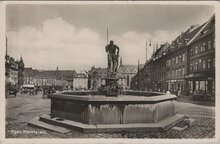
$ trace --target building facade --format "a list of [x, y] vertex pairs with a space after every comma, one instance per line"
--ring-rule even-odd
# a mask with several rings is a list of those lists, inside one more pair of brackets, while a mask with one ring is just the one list
[[[209, 93], [214, 94], [215, 90], [215, 18], [213, 15], [209, 20], [200, 26], [198, 25], [193, 25], [188, 29], [180, 34], [170, 45], [167, 42], [154, 52], [151, 58], [147, 60], [143, 69], [132, 79], [133, 87], [139, 87], [139, 89], [144, 89], [148, 90], [164, 92], [169, 90], [173, 93], [178, 94], [183, 94], [187, 95], [199, 91], [204, 91]], [[140, 78], [143, 81], [139, 81]]]
[[73, 77], [73, 90], [87, 90], [88, 88], [88, 76], [86, 74], [82, 73], [76, 73]]
[[[74, 70], [41, 70], [37, 70], [30, 68], [25, 68], [24, 71], [24, 84], [32, 84], [36, 87], [42, 88], [47, 87], [56, 87], [60, 89], [60, 88], [65, 89], [69, 89], [73, 88], [73, 75], [77, 72]], [[70, 81], [72, 82], [69, 82]]]
[[122, 59], [121, 58], [119, 67], [118, 69], [118, 73], [124, 78], [122, 79], [127, 79], [123, 81], [123, 87], [128, 90], [131, 89], [131, 85], [132, 79], [137, 73], [138, 72], [138, 68], [140, 69], [144, 67], [144, 65], [143, 64], [139, 64], [139, 67], [137, 63], [137, 65], [125, 65], [122, 63]]
[[215, 94], [215, 18], [213, 15], [210, 20], [206, 23], [197, 35], [190, 43], [188, 51], [189, 59], [188, 57], [189, 62], [189, 66], [188, 73], [186, 76], [187, 81], [188, 79], [189, 91], [191, 93], [196, 93], [200, 91], [213, 95]]
[[13, 85], [17, 85], [18, 83], [18, 65], [15, 60], [15, 59], [7, 55], [6, 54], [5, 61], [5, 71], [6, 83], [11, 83]]

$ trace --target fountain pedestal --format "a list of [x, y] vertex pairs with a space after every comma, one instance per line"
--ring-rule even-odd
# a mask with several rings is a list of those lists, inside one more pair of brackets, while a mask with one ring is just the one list
[[101, 80], [104, 84], [101, 85], [99, 89], [99, 92], [108, 97], [117, 97], [119, 95], [120, 91], [118, 83], [118, 79], [119, 80], [118, 76], [116, 72], [110, 72], [109, 68], [107, 72], [107, 77], [101, 79]]
[[[40, 120], [49, 123], [54, 124], [68, 128], [70, 128], [84, 132], [93, 132], [126, 131], [162, 131], [167, 129], [171, 127], [177, 123], [183, 120], [184, 116], [182, 115], [176, 115], [174, 102], [176, 97], [175, 95], [163, 95], [147, 97], [141, 96], [127, 96], [127, 95], [115, 97], [95, 96], [79, 96], [59, 93], [51, 96], [51, 115], [44, 115], [40, 117]], [[61, 117], [64, 121], [58, 121]]]

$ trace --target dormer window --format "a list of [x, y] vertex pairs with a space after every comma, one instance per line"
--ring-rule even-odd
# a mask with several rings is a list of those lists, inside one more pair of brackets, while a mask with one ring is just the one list
[[189, 39], [185, 39], [185, 43], [188, 43], [189, 41]]
[[203, 35], [204, 33], [204, 31], [201, 31], [200, 34]]

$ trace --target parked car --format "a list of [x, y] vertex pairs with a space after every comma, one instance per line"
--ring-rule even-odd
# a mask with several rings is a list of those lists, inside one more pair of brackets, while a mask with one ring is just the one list
[[212, 96], [210, 93], [203, 91], [196, 91], [198, 92], [194, 92], [193, 95], [193, 100], [197, 100], [202, 101], [207, 100], [211, 100]]

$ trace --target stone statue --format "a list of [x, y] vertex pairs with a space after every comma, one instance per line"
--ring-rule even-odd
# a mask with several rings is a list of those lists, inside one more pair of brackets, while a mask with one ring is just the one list
[[[108, 55], [108, 69], [112, 72], [117, 72], [118, 62], [119, 52], [119, 48], [116, 44], [115, 46], [114, 43], [111, 39], [109, 46], [108, 44], [105, 48]], [[116, 51], [117, 49], [117, 53]]]

